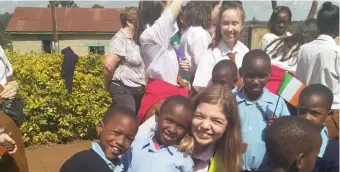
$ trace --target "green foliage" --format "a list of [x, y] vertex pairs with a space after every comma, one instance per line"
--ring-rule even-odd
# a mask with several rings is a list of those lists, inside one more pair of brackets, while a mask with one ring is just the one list
[[98, 4], [95, 4], [91, 7], [94, 8], [103, 8], [105, 7]]
[[64, 86], [64, 81], [60, 74], [63, 57], [59, 54], [32, 53], [28, 53], [21, 55], [15, 52], [7, 52], [7, 55], [11, 62], [14, 69], [16, 79], [19, 83], [20, 89], [20, 93], [23, 97], [25, 102], [25, 109], [27, 113], [27, 121], [21, 125], [21, 129], [25, 144], [30, 145], [48, 144], [55, 143], [66, 143], [76, 139], [87, 139], [96, 137], [95, 127], [110, 104], [111, 99], [107, 91], [103, 89], [103, 83], [102, 66], [103, 56], [95, 55], [84, 56], [80, 57], [75, 69], [75, 73], [73, 81], [73, 92], [70, 94]]
[[6, 33], [5, 31], [9, 21], [10, 21], [10, 19], [12, 15], [12, 14], [5, 12], [7, 13], [1, 14], [0, 15], [0, 45], [5, 49], [9, 48], [9, 49], [13, 48], [11, 46], [11, 35], [10, 33]]

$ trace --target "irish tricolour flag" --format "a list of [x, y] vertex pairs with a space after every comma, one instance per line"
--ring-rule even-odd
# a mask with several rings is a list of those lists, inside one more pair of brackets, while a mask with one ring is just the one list
[[291, 104], [297, 107], [298, 103], [299, 96], [301, 92], [305, 87], [305, 85], [293, 76], [287, 72], [286, 72], [281, 83], [280, 89], [279, 89], [277, 94], [279, 95]]

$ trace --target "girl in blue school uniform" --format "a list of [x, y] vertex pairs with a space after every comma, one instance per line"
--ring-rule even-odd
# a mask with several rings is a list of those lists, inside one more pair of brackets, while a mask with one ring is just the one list
[[156, 126], [155, 131], [142, 135], [138, 136], [125, 156], [130, 158], [126, 159], [130, 162], [124, 162], [129, 165], [128, 172], [192, 172], [194, 168], [194, 163], [189, 155], [192, 151], [194, 142], [192, 137], [186, 134], [191, 129], [191, 124], [194, 114], [193, 107], [189, 99], [183, 96], [178, 95], [172, 96], [165, 100], [160, 109], [156, 114]]
[[254, 171], [258, 169], [264, 157], [266, 150], [264, 140], [264, 133], [266, 126], [272, 122], [274, 118], [290, 115], [287, 106], [282, 98], [270, 92], [265, 86], [271, 72], [271, 63], [269, 55], [262, 50], [254, 49], [245, 54], [240, 70], [240, 74], [243, 79], [244, 87], [237, 92], [236, 99], [238, 104], [239, 116], [241, 121], [244, 150], [243, 159], [243, 171]]

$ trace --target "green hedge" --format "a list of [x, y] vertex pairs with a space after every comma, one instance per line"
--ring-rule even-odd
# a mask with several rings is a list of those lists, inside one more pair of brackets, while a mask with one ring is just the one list
[[7, 52], [7, 55], [13, 67], [16, 79], [19, 83], [20, 89], [20, 93], [23, 97], [25, 102], [25, 109], [27, 113], [27, 121], [20, 125], [23, 136], [26, 146], [33, 145], [60, 143], [66, 143], [76, 139], [87, 139], [96, 137], [95, 126], [109, 106], [111, 100], [109, 94], [103, 88], [103, 79], [102, 68], [103, 56], [96, 55], [80, 56], [75, 69], [75, 73], [73, 81], [73, 92], [70, 94], [64, 86], [64, 80], [60, 77], [61, 65], [63, 59], [61, 54], [32, 53], [28, 53], [21, 55], [15, 52]]

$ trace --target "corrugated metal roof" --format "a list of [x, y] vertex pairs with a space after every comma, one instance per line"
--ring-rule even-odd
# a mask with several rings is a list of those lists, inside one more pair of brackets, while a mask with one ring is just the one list
[[[66, 8], [56, 7], [56, 14], [57, 28], [58, 32], [114, 32], [118, 31], [121, 27], [121, 25], [119, 17], [120, 13], [119, 9], [109, 8]], [[53, 31], [52, 24], [52, 17], [51, 8], [27, 7], [17, 7], [14, 12], [7, 26], [6, 31], [11, 32], [49, 32]]]

